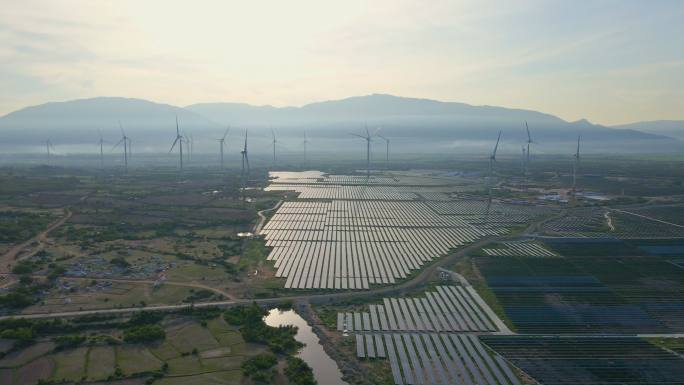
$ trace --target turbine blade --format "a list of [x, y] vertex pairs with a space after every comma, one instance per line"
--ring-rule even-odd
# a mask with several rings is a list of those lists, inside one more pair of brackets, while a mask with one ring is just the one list
[[118, 147], [124, 140], [124, 138], [121, 139], [121, 140], [114, 145], [110, 151], [112, 151]]
[[175, 146], [181, 137], [179, 136], [177, 136], [172, 145], [169, 151], [170, 154], [173, 150]]
[[502, 132], [500, 129], [497, 139], [496, 144], [493, 151], [492, 158], [495, 160], [496, 153], [497, 151], [501, 136]]
[[227, 127], [227, 129], [226, 129], [222, 138], [224, 141], [227, 135], [228, 135], [230, 128], [231, 127]]

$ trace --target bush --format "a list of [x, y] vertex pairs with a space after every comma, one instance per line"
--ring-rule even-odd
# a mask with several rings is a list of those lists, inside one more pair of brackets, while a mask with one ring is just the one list
[[130, 263], [126, 261], [123, 257], [119, 256], [112, 258], [110, 261], [111, 264], [117, 266], [124, 268], [126, 268], [130, 267]]
[[142, 325], [128, 328], [124, 332], [124, 341], [130, 343], [147, 343], [159, 340], [165, 339], [165, 331], [158, 325]]

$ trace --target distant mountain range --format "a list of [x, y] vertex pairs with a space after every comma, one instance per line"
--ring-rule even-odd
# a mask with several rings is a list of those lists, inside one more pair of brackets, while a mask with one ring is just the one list
[[661, 120], [659, 121], [652, 121], [640, 122], [615, 126], [612, 128], [636, 130], [648, 133], [672, 137], [680, 140], [684, 140], [684, 120]]
[[380, 132], [392, 140], [394, 152], [428, 153], [457, 151], [466, 152], [481, 152], [491, 147], [499, 130], [503, 131], [502, 152], [518, 152], [526, 138], [524, 122], [528, 121], [537, 148], [543, 153], [561, 152], [570, 153], [578, 135], [582, 136], [586, 151], [617, 152], [660, 152], [682, 150], [682, 142], [673, 138], [676, 130], [651, 130], [652, 123], [636, 123], [632, 126], [609, 127], [593, 124], [585, 120], [568, 122], [552, 115], [534, 111], [490, 106], [473, 106], [468, 104], [374, 94], [294, 107], [255, 106], [241, 103], [203, 103], [180, 107], [137, 99], [106, 97], [51, 103], [22, 109], [0, 118], [0, 145], [3, 151], [22, 151], [27, 148], [36, 148], [49, 137], [56, 145], [71, 146], [69, 151], [78, 151], [79, 146], [92, 146], [99, 138], [98, 129], [112, 145], [120, 138], [119, 120], [127, 134], [133, 138], [137, 151], [166, 152], [175, 134], [175, 119], [177, 115], [182, 131], [195, 137], [197, 151], [213, 151], [216, 137], [220, 137], [226, 126], [232, 126], [231, 140], [243, 135], [244, 129], [249, 129], [253, 152], [267, 151], [272, 127], [287, 151], [299, 151], [305, 129], [312, 142], [312, 151], [355, 151], [353, 132], [360, 133], [366, 124], [371, 130], [382, 127]]

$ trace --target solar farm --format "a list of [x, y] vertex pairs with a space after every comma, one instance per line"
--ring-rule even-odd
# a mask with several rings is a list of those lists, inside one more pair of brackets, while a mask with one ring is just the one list
[[510, 333], [494, 313], [471, 286], [444, 285], [439, 286], [420, 297], [410, 298], [383, 298], [383, 304], [368, 304], [368, 312], [337, 313], [337, 331], [354, 334], [357, 359], [388, 359], [395, 384], [490, 384], [513, 385], [521, 383], [513, 368], [500, 356], [483, 346], [474, 332], [504, 334]]
[[[681, 383], [683, 358], [638, 336], [675, 336], [684, 331], [684, 270], [679, 253], [684, 227], [665, 207], [620, 209], [603, 206], [568, 207], [561, 217], [557, 208], [511, 200], [488, 200], [471, 194], [476, 188], [471, 180], [419, 172], [358, 175], [329, 175], [318, 172], [271, 172], [268, 190], [288, 194], [261, 231], [279, 276], [287, 289], [366, 290], [401, 282], [426, 265], [460, 247], [488, 238], [488, 243], [468, 256], [479, 280], [475, 287], [462, 277], [407, 296], [387, 297], [336, 313], [336, 335], [353, 343], [348, 356], [363, 363], [388, 363], [387, 372], [394, 384], [622, 384]], [[536, 232], [511, 236], [512, 230], [552, 216]]]
[[661, 239], [684, 238], [684, 225], [677, 222], [681, 221], [682, 206], [675, 205], [671, 206], [660, 206], [656, 208], [618, 209], [613, 209], [601, 207], [586, 207], [570, 209], [567, 215], [549, 222], [544, 225], [545, 232], [551, 235], [566, 237], [586, 237], [593, 238], [612, 237], [622, 239]]
[[482, 341], [528, 374], [540, 383], [553, 385], [578, 384], [681, 384], [684, 378], [684, 360], [681, 356], [655, 346], [643, 339], [635, 337], [562, 337], [524, 336], [482, 336]]
[[283, 202], [261, 231], [267, 246], [273, 248], [267, 259], [274, 261], [277, 277], [286, 278], [285, 288], [302, 289], [369, 289], [372, 285], [396, 283], [424, 265], [454, 249], [486, 237], [507, 234], [513, 227], [524, 225], [536, 218], [549, 213], [551, 209], [526, 205], [517, 205], [483, 200], [459, 198], [456, 194], [471, 187], [462, 184], [456, 179], [433, 178], [417, 175], [382, 177], [371, 176], [367, 184], [365, 177], [321, 174], [317, 172], [288, 173], [271, 173], [271, 183], [265, 191], [296, 191], [297, 197]]
[[587, 257], [569, 258], [511, 258], [479, 257], [474, 259], [477, 267], [518, 331], [528, 333], [558, 333], [562, 334], [585, 333], [676, 333], [684, 330], [684, 269], [674, 268], [667, 258], [647, 256], [592, 258]]

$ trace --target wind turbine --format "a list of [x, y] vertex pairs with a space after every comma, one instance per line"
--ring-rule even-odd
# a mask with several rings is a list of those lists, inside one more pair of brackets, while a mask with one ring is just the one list
[[491, 185], [493, 176], [494, 164], [496, 161], [496, 154], [500, 140], [502, 132], [501, 133], [501, 129], [498, 134], [497, 140], [494, 148], [489, 158], [489, 175], [487, 183], [488, 191], [488, 203], [486, 207], [486, 216], [488, 221], [489, 216], [490, 208], [492, 200], [492, 187]]
[[[243, 150], [241, 151], [242, 159], [241, 179], [242, 181], [242, 189], [243, 201], [245, 193], [246, 183], [249, 178], [249, 174], [250, 170], [248, 156], [248, 149], [247, 144], [248, 132], [245, 128], [245, 137]], [[244, 169], [246, 165], [246, 170]]]
[[48, 164], [50, 164], [51, 156], [51, 150], [54, 150], [54, 147], [50, 139], [48, 138], [46, 142], [45, 142], [47, 154], [47, 160]]
[[304, 163], [306, 167], [307, 161], [307, 145], [309, 142], [306, 130], [304, 130], [304, 138], [303, 142], [304, 156]]
[[525, 121], [526, 130], [527, 136], [527, 145], [526, 162], [529, 163], [530, 159], [530, 144], [535, 143], [532, 139], [527, 121]]
[[578, 135], [577, 142], [577, 146], [576, 153], [572, 156], [574, 157], [573, 170], [573, 180], [572, 191], [574, 197], [576, 192], [577, 171], [579, 167], [580, 155], [580, 141], [581, 137], [582, 136]]
[[120, 121], [119, 120], [120, 131], [121, 129], [122, 136], [119, 142], [118, 142], [113, 146], [112, 151], [121, 144], [123, 143], [124, 149], [124, 164], [125, 172], [129, 171], [128, 170], [128, 165], [129, 147], [128, 147], [130, 139], [131, 138], [127, 137], [123, 129]]
[[103, 148], [104, 140], [102, 134], [100, 130], [98, 130], [100, 139], [99, 138], [100, 156], [100, 168], [103, 169], [104, 167], [104, 163]]
[[220, 149], [221, 169], [224, 169], [224, 153], [225, 139], [229, 132], [230, 127], [227, 127], [222, 137], [218, 139], [216, 139], [219, 143]]
[[[277, 140], [273, 129], [271, 129], [272, 137], [272, 142], [273, 160], [273, 166], [275, 166], [276, 162], [276, 148]], [[306, 139], [305, 140], [306, 142]]]
[[361, 135], [353, 133], [350, 133], [350, 135], [356, 136], [366, 140], [367, 154], [367, 163], [366, 167], [367, 173], [367, 179], [369, 179], [370, 175], [370, 149], [372, 138], [372, 137], [368, 129], [367, 125], [365, 126], [366, 136]]
[[183, 142], [184, 138], [183, 137], [180, 133], [177, 116], [176, 117], [176, 127], [177, 135], [169, 151], [170, 154], [178, 143], [179, 147], [179, 152], [180, 168], [182, 171], [183, 167]]

